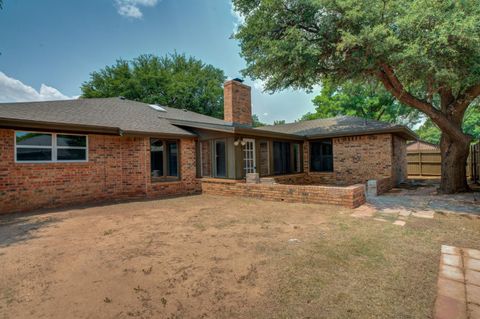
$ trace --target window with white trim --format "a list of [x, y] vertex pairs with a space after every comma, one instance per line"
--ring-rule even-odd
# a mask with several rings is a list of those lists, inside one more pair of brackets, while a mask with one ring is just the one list
[[15, 158], [16, 162], [36, 163], [41, 162], [84, 162], [88, 160], [88, 140], [86, 135], [81, 135], [57, 133], [29, 132], [25, 131], [15, 131]]

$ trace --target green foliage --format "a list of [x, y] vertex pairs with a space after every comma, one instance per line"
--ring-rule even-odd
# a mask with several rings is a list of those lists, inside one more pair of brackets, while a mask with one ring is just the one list
[[245, 18], [245, 22], [234, 36], [240, 41], [242, 55], [247, 63], [245, 74], [265, 81], [267, 90], [273, 91], [289, 87], [298, 88], [310, 88], [330, 76], [337, 80], [360, 79], [376, 75], [380, 65], [384, 63], [394, 67], [397, 75], [407, 88], [414, 88], [419, 98], [429, 98], [429, 87], [448, 86], [456, 93], [464, 91], [467, 87], [480, 82], [480, 4], [478, 0], [451, 1], [399, 0], [367, 1], [345, 0], [233, 0], [235, 7]]
[[320, 94], [313, 99], [313, 103], [316, 107], [315, 113], [306, 113], [301, 119], [306, 120], [339, 116], [344, 115], [355, 116], [393, 123], [408, 125], [412, 127], [420, 121], [419, 112], [400, 103], [378, 82], [371, 82], [362, 83], [351, 81], [346, 81], [340, 85], [336, 84], [331, 80], [327, 80], [322, 83], [322, 88]]
[[142, 55], [130, 61], [122, 60], [117, 60], [116, 64], [91, 73], [90, 80], [82, 84], [82, 97], [87, 98], [112, 97], [123, 96], [128, 99], [186, 109], [214, 117], [223, 118], [223, 84], [225, 76], [223, 71], [194, 58], [176, 53], [162, 57], [151, 55]]
[[284, 120], [275, 120], [273, 123], [273, 125], [277, 125], [286, 124], [286, 121]]
[[266, 124], [260, 121], [260, 120], [257, 114], [253, 114], [252, 117], [252, 126], [255, 127], [265, 126]]
[[[463, 124], [463, 131], [468, 134], [472, 135], [474, 139], [474, 142], [480, 140], [480, 103], [470, 105], [466, 112]], [[433, 143], [437, 144], [440, 142], [441, 132], [437, 126], [429, 119], [416, 130], [417, 135], [423, 140]]]

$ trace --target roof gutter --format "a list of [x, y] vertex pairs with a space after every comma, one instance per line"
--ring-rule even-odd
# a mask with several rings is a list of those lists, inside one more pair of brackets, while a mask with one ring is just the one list
[[337, 133], [330, 133], [309, 135], [305, 135], [307, 140], [316, 139], [327, 138], [338, 137], [359, 136], [363, 135], [386, 134], [397, 134], [403, 137], [407, 140], [415, 140], [418, 138], [416, 134], [408, 128], [404, 127], [396, 127], [388, 129], [375, 129], [364, 131]]
[[124, 130], [118, 127], [110, 127], [90, 125], [71, 124], [54, 122], [50, 122], [27, 120], [23, 120], [4, 118], [0, 118], [0, 127], [14, 129], [34, 130], [53, 131], [58, 131], [76, 133], [86, 133], [110, 135], [124, 136], [125, 135], [160, 137], [169, 137], [173, 138], [186, 137], [194, 138], [195, 134], [182, 134], [166, 133], [152, 132], [138, 131]]
[[90, 125], [71, 124], [54, 122], [27, 120], [14, 119], [6, 118], [0, 118], [0, 127], [6, 128], [19, 129], [33, 129], [48, 130], [50, 131], [55, 130], [59, 130], [67, 132], [76, 132], [93, 133], [113, 135], [122, 135], [122, 130], [117, 127], [109, 127]]

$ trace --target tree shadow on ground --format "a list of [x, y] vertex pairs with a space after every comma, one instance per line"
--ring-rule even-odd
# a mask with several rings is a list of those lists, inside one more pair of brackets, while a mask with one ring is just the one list
[[38, 238], [37, 234], [38, 230], [61, 220], [60, 218], [49, 216], [38, 216], [34, 214], [11, 214], [13, 215], [0, 216], [0, 248], [9, 246], [18, 243], [33, 239]]

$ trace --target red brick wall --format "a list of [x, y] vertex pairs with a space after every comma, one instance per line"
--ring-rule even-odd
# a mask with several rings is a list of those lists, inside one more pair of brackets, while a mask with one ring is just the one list
[[224, 83], [224, 120], [227, 122], [251, 126], [252, 124], [251, 97], [251, 88], [248, 86], [236, 81], [231, 80]]
[[202, 192], [206, 194], [229, 196], [236, 196], [251, 197], [264, 200], [322, 204], [330, 204], [339, 205], [351, 208], [357, 207], [365, 203], [365, 185], [355, 185], [343, 187], [335, 186], [330, 186], [290, 185], [276, 184], [272, 185], [264, 184], [247, 184], [242, 182], [214, 179], [204, 179], [202, 182]]
[[162, 182], [152, 183], [150, 177], [150, 170], [149, 137], [126, 137], [99, 135], [89, 135], [89, 161], [85, 163], [47, 163], [23, 164], [14, 162], [14, 130], [0, 129], [0, 213], [5, 213], [43, 208], [50, 208], [63, 206], [71, 204], [81, 204], [96, 201], [184, 194], [192, 193], [201, 190], [195, 178], [195, 143], [193, 139], [184, 139], [180, 141], [180, 166], [181, 180], [167, 183]]
[[408, 167], [407, 160], [407, 149], [406, 140], [402, 138], [397, 136], [393, 136], [393, 141], [392, 139], [393, 145], [392, 150], [393, 154], [392, 175], [392, 181], [395, 186], [407, 180], [408, 178], [407, 165]]
[[348, 185], [363, 183], [371, 179], [379, 179], [392, 176], [392, 134], [379, 134], [377, 135], [370, 135], [333, 138], [333, 162], [334, 172], [310, 172], [309, 167], [309, 143], [304, 143], [304, 171], [308, 173], [307, 179], [309, 183], [316, 184], [325, 184]]

